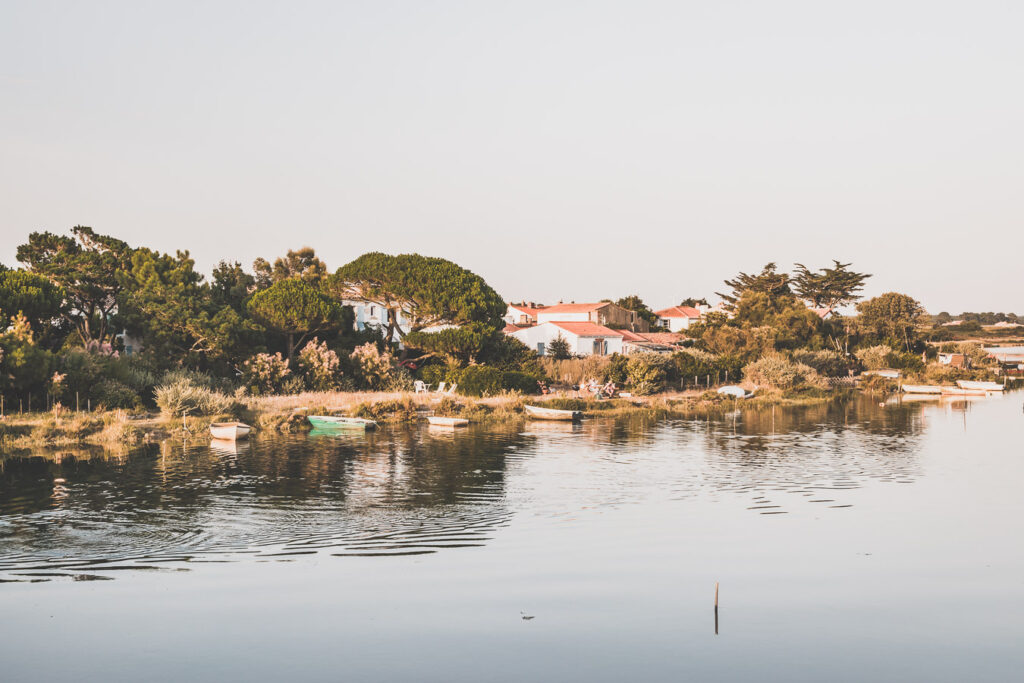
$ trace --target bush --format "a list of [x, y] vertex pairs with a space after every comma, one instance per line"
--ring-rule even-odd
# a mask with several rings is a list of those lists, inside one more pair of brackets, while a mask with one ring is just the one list
[[412, 379], [407, 370], [398, 366], [393, 356], [388, 352], [380, 352], [375, 343], [367, 343], [356, 348], [350, 356], [354, 377], [359, 388], [380, 391], [406, 391], [412, 389]]
[[852, 365], [849, 358], [838, 352], [829, 350], [820, 350], [818, 351], [798, 351], [793, 354], [793, 361], [813, 368], [821, 375], [829, 377], [840, 377], [849, 375]]
[[757, 385], [785, 389], [789, 389], [806, 384], [815, 385], [822, 385], [819, 374], [811, 367], [801, 363], [796, 363], [777, 353], [769, 354], [754, 362], [747, 365], [743, 370], [744, 377], [749, 381]]
[[[553, 382], [577, 385], [582, 381], [586, 381], [592, 378], [602, 383], [608, 381], [612, 366], [616, 364], [624, 364], [626, 358], [618, 354], [614, 354], [610, 356], [598, 356], [594, 355], [573, 359], [557, 360], [545, 355], [539, 359], [541, 367], [546, 377]], [[626, 381], [623, 376], [622, 381]]]
[[141, 409], [143, 404], [141, 397], [130, 387], [114, 379], [105, 379], [97, 384], [91, 394], [96, 405], [108, 409]]
[[251, 357], [242, 364], [242, 377], [245, 385], [253, 395], [276, 393], [282, 390], [285, 381], [291, 373], [286, 359], [279, 353], [271, 354], [261, 353]]
[[432, 386], [436, 386], [442, 381], [446, 381], [448, 370], [446, 366], [438, 364], [424, 366], [419, 369], [416, 374], [418, 378], [428, 385]]
[[649, 395], [663, 390], [667, 381], [669, 368], [672, 364], [671, 358], [660, 354], [648, 353], [643, 353], [630, 356], [627, 365], [627, 373], [628, 383], [633, 393], [640, 395]]
[[339, 388], [342, 378], [341, 360], [333, 350], [328, 349], [326, 342], [319, 342], [315, 337], [298, 353], [298, 365], [302, 372], [305, 384], [309, 389], [317, 391], [331, 391]]
[[539, 390], [537, 384], [538, 378], [529, 374], [513, 371], [505, 372], [493, 367], [483, 366], [470, 366], [449, 374], [452, 381], [458, 384], [458, 392], [463, 395], [480, 397], [497, 395], [505, 391], [517, 391], [523, 393], [535, 393]]
[[187, 410], [191, 415], [212, 415], [234, 411], [236, 404], [233, 398], [204, 387], [198, 386], [187, 380], [179, 379], [171, 384], [159, 386], [155, 390], [156, 403], [163, 413], [170, 415], [179, 415]]
[[891, 362], [891, 355], [893, 351], [888, 345], [877, 345], [856, 351], [855, 355], [866, 370], [875, 370], [884, 369], [892, 367]]

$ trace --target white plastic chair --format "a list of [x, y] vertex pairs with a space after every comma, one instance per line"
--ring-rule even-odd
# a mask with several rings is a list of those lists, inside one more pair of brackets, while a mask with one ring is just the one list
[[414, 383], [415, 394], [424, 393], [428, 392], [429, 388], [427, 384], [421, 380], [415, 380]]

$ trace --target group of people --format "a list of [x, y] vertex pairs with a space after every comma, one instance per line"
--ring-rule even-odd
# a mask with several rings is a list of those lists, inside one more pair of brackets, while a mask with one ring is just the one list
[[613, 381], [609, 381], [602, 386], [594, 377], [587, 380], [581, 380], [577, 393], [577, 397], [592, 396], [599, 399], [604, 398], [611, 398], [617, 393], [617, 388]]

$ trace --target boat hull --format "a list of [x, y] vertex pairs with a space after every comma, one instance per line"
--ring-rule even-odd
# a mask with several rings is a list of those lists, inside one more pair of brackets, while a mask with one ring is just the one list
[[308, 416], [307, 418], [314, 428], [321, 429], [346, 429], [369, 430], [375, 429], [378, 425], [375, 421], [363, 418], [332, 416]]
[[463, 427], [468, 426], [470, 420], [463, 418], [431, 416], [426, 418], [431, 426], [446, 427]]
[[210, 428], [211, 436], [215, 439], [230, 441], [234, 441], [247, 438], [252, 428], [243, 423], [211, 423]]
[[1003, 385], [996, 382], [984, 381], [979, 381], [957, 380], [958, 387], [962, 389], [992, 391], [1003, 391], [1005, 387]]
[[902, 388], [903, 393], [920, 394], [930, 394], [937, 395], [943, 393], [943, 387], [935, 385], [908, 385], [904, 384]]
[[544, 420], [565, 421], [573, 422], [581, 420], [583, 416], [581, 411], [564, 410], [538, 407], [536, 406], [525, 405], [524, 408], [528, 416], [534, 419]]

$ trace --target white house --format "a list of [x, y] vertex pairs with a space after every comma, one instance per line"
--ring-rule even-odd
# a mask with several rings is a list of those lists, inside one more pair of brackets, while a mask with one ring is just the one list
[[522, 327], [537, 324], [537, 316], [540, 311], [546, 307], [542, 305], [524, 302], [519, 304], [509, 304], [505, 315], [503, 319], [508, 324]]
[[[369, 327], [379, 330], [383, 335], [386, 331], [390, 320], [388, 309], [377, 302], [355, 299], [342, 299], [342, 305], [352, 307], [354, 314], [354, 327], [355, 331], [361, 331]], [[408, 316], [399, 313], [397, 317], [397, 325], [404, 334], [409, 332]], [[396, 330], [391, 341], [399, 342], [400, 336]]]
[[540, 355], [546, 355], [552, 341], [562, 336], [568, 343], [569, 351], [576, 355], [605, 355], [623, 352], [623, 333], [589, 321], [553, 321], [540, 323], [534, 326], [519, 329], [509, 332], [510, 336], [517, 338]]
[[688, 329], [690, 325], [700, 321], [701, 313], [697, 308], [686, 306], [675, 306], [662, 310], [656, 311], [657, 323], [660, 327], [667, 329], [671, 332], [678, 332], [682, 330]]

